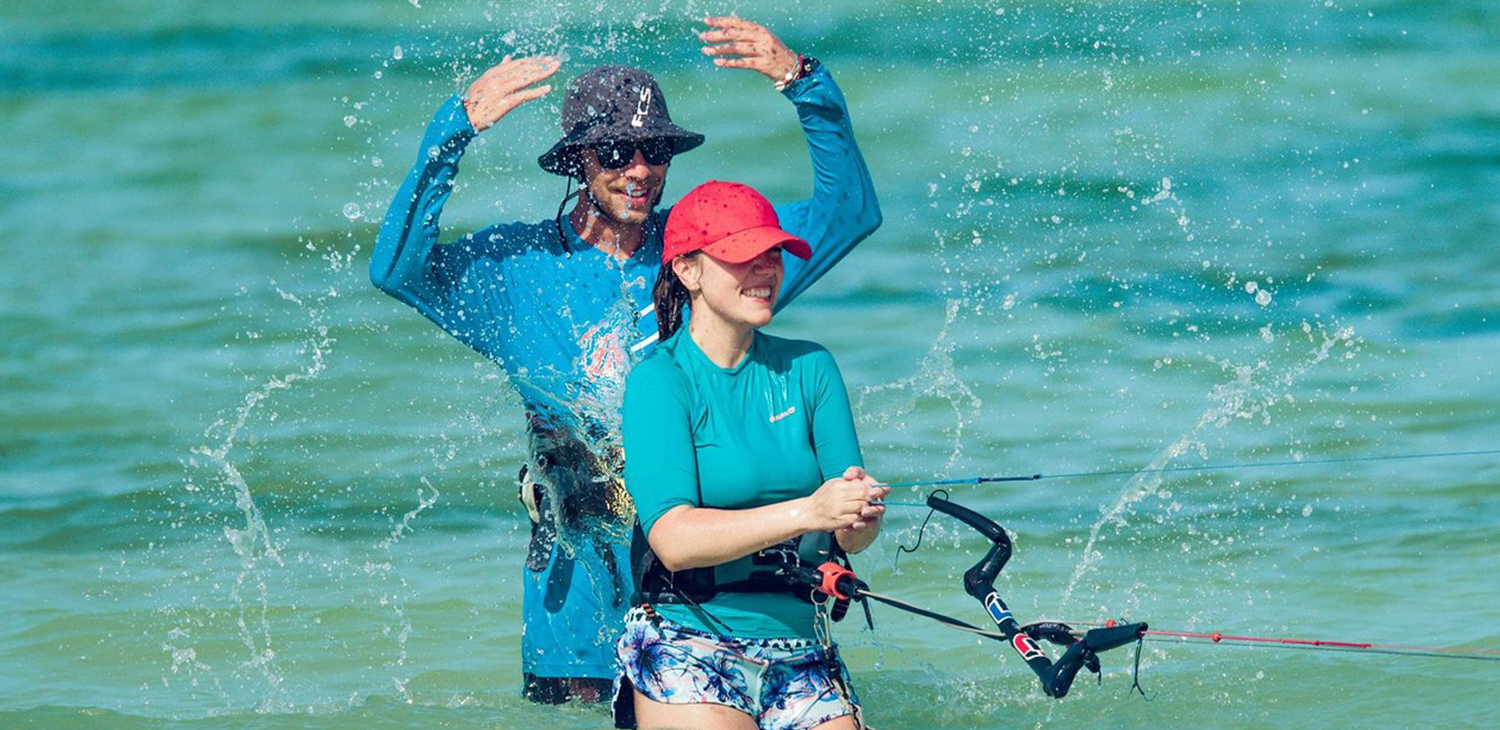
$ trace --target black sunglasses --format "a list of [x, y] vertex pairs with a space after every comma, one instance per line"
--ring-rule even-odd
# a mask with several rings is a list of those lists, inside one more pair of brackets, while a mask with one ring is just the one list
[[623, 142], [594, 146], [600, 168], [614, 170], [626, 168], [634, 158], [634, 152], [639, 149], [645, 162], [650, 165], [665, 165], [670, 163], [673, 156], [673, 146], [670, 140], [662, 139], [652, 139], [639, 142]]

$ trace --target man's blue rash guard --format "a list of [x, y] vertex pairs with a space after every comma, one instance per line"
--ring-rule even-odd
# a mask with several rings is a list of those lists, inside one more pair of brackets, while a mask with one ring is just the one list
[[[642, 246], [623, 262], [583, 242], [569, 224], [563, 226], [571, 254], [561, 246], [553, 220], [495, 225], [440, 246], [439, 214], [452, 189], [458, 161], [476, 133], [458, 95], [441, 106], [426, 131], [418, 158], [387, 213], [371, 260], [371, 279], [378, 288], [412, 306], [463, 343], [499, 363], [518, 392], [529, 419], [529, 472], [542, 489], [541, 522], [534, 529], [523, 589], [523, 671], [537, 677], [614, 677], [613, 642], [632, 590], [628, 552], [634, 513], [621, 483], [620, 412], [628, 369], [655, 342], [656, 324], [650, 295], [660, 264], [666, 209], [651, 214]], [[810, 242], [814, 255], [807, 261], [788, 256], [777, 308], [784, 307], [880, 225], [880, 215], [869, 173], [855, 141], [845, 100], [826, 69], [819, 69], [782, 92], [794, 103], [808, 143], [814, 175], [812, 198], [775, 207], [783, 229]]]

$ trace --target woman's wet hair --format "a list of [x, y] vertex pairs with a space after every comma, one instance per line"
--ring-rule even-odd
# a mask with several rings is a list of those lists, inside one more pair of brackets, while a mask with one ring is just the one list
[[[677, 331], [681, 326], [683, 317], [683, 309], [690, 301], [690, 294], [673, 269], [672, 262], [666, 262], [660, 269], [653, 291], [653, 299], [658, 329], [659, 340], [664, 341]], [[688, 256], [697, 255], [695, 251], [683, 255]]]

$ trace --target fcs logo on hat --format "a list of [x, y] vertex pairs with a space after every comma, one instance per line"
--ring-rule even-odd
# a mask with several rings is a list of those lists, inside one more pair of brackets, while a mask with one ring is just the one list
[[630, 123], [632, 127], [639, 128], [643, 126], [645, 118], [649, 111], [652, 98], [652, 92], [650, 87], [644, 86], [640, 88], [637, 108], [632, 118]]

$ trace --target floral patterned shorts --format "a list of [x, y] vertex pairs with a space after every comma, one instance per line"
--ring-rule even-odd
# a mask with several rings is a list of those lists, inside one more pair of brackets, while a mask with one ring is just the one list
[[713, 635], [674, 623], [655, 614], [648, 605], [632, 609], [626, 616], [623, 634], [617, 644], [618, 659], [623, 673], [617, 692], [617, 706], [629, 705], [631, 686], [649, 699], [670, 704], [712, 703], [728, 706], [750, 715], [763, 730], [807, 730], [821, 723], [858, 712], [858, 698], [845, 680], [847, 671], [833, 646], [826, 650], [810, 639], [750, 639]]

